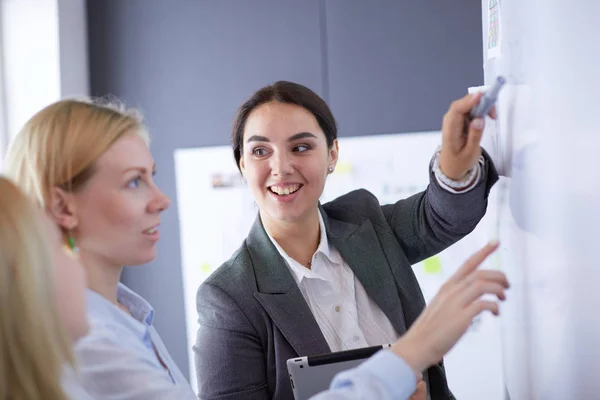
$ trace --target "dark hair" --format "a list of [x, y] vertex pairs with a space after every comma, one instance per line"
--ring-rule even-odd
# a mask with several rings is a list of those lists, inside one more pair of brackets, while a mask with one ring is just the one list
[[285, 81], [278, 81], [270, 85], [261, 88], [239, 107], [234, 120], [232, 132], [232, 145], [235, 160], [239, 170], [239, 165], [243, 148], [243, 134], [246, 122], [248, 117], [253, 110], [262, 105], [271, 102], [275, 102], [298, 105], [313, 114], [325, 135], [328, 147], [332, 146], [334, 141], [337, 137], [337, 126], [333, 115], [329, 107], [323, 99], [310, 89], [302, 85], [296, 83]]

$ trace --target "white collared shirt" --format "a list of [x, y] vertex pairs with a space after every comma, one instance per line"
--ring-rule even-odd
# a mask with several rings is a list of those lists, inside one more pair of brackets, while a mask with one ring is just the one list
[[311, 269], [306, 268], [289, 256], [268, 233], [269, 237], [288, 266], [323, 334], [332, 352], [390, 343], [394, 343], [399, 336], [389, 320], [374, 301], [370, 299], [361, 283], [336, 249], [329, 245], [322, 215], [319, 210], [320, 236], [320, 242], [311, 262]]

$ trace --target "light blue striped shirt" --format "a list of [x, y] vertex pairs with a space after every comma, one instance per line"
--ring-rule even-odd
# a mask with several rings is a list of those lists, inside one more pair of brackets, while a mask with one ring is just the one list
[[[169, 399], [186, 400], [196, 400], [196, 395], [172, 359], [152, 324], [155, 312], [147, 301], [120, 283], [117, 294], [118, 301], [129, 310], [131, 316], [97, 293], [88, 289], [87, 298], [88, 316], [91, 328], [89, 334], [78, 342], [75, 347], [78, 371], [82, 386], [93, 398], [109, 400], [165, 400]], [[165, 364], [166, 370], [161, 364], [160, 359]]]

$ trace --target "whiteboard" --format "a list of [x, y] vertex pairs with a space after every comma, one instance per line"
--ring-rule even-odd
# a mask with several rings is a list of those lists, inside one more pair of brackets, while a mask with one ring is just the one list
[[[600, 305], [598, 249], [597, 241], [600, 236], [600, 182], [597, 163], [600, 147], [597, 92], [600, 87], [599, 50], [597, 29], [600, 1], [567, 2], [558, 0], [498, 0], [502, 13], [501, 28], [503, 40], [500, 58], [484, 57], [485, 83], [490, 84], [498, 74], [505, 75], [510, 84], [498, 111], [504, 120], [496, 132], [506, 146], [500, 149], [511, 160], [504, 186], [498, 217], [499, 232], [502, 245], [500, 262], [513, 286], [502, 309], [502, 340], [506, 393], [511, 400], [536, 400], [591, 399], [600, 397], [600, 319], [596, 314]], [[488, 9], [496, 0], [483, 0], [484, 51], [488, 46], [489, 31]]]

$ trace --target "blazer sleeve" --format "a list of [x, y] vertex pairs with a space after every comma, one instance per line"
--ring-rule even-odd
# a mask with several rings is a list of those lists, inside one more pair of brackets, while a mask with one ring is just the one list
[[498, 179], [498, 175], [488, 154], [482, 149], [485, 160], [481, 177], [475, 188], [465, 193], [451, 193], [443, 189], [438, 183], [430, 167], [430, 183], [425, 191], [392, 204], [382, 206], [382, 210], [387, 221], [401, 245], [410, 263], [414, 264], [440, 252], [465, 236], [474, 229], [486, 212], [488, 196], [491, 188]]
[[264, 351], [259, 337], [238, 304], [231, 296], [218, 286], [205, 282], [200, 287], [197, 294], [197, 308], [200, 326], [197, 335], [197, 340], [194, 348], [196, 369], [200, 399], [259, 399], [268, 399], [266, 369]]

